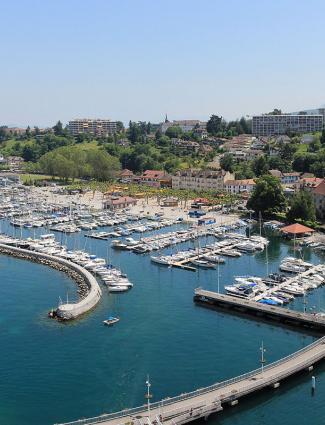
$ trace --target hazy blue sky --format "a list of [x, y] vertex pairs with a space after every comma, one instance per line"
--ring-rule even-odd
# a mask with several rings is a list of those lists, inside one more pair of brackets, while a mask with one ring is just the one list
[[58, 118], [65, 122], [74, 117], [106, 117], [123, 121], [140, 120], [161, 121], [166, 111], [170, 119], [191, 118], [206, 119], [212, 113], [220, 114], [229, 119], [271, 110], [274, 106], [290, 111], [321, 106], [325, 101], [325, 57], [324, 52], [325, 30], [325, 2], [321, 0], [245, 0], [19, 0], [0, 0], [1, 12], [0, 37], [1, 58], [0, 69], [0, 124], [37, 125], [53, 125]]

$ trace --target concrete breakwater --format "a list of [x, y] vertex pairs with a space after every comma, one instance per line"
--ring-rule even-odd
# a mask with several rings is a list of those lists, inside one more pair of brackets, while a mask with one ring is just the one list
[[93, 308], [100, 300], [102, 292], [96, 279], [87, 270], [80, 266], [62, 258], [57, 257], [50, 255], [24, 249], [3, 244], [0, 244], [0, 253], [35, 262], [45, 265], [65, 273], [77, 283], [78, 287], [78, 293], [80, 300], [76, 303], [68, 303], [59, 305], [55, 311], [55, 315], [59, 318], [65, 320], [69, 320], [74, 319]]

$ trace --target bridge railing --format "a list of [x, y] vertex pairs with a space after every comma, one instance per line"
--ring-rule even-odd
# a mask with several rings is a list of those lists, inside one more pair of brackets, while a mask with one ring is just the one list
[[[259, 368], [254, 370], [230, 379], [215, 384], [173, 397], [164, 399], [158, 402], [150, 403], [150, 409], [162, 408], [171, 404], [205, 394], [250, 377], [255, 375], [261, 372], [261, 368]], [[75, 421], [63, 423], [59, 425], [79, 425], [94, 424], [128, 416], [134, 416], [138, 413], [143, 413], [147, 408], [146, 404], [138, 407], [124, 410], [115, 413], [105, 414], [96, 417], [85, 419], [80, 419]], [[305, 347], [264, 367], [264, 371], [269, 370], [298, 356], [308, 351], [321, 344], [325, 344], [325, 337], [322, 337]]]

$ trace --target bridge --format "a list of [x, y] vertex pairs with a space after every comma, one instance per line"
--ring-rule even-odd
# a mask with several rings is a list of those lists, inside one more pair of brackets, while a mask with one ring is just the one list
[[[282, 381], [300, 372], [313, 370], [313, 365], [325, 358], [325, 337], [322, 337], [311, 344], [296, 352], [275, 362], [237, 377], [188, 393], [171, 398], [167, 398], [158, 402], [118, 412], [87, 419], [81, 419], [60, 425], [89, 425], [93, 424], [112, 425], [181, 425], [202, 418], [206, 419], [212, 414], [220, 412], [227, 405], [233, 406], [237, 404], [240, 398], [267, 388], [277, 388]], [[197, 290], [195, 296], [213, 296], [209, 291]], [[262, 308], [270, 306], [260, 305]], [[321, 319], [311, 318], [317, 321]], [[325, 326], [325, 321], [321, 321]]]

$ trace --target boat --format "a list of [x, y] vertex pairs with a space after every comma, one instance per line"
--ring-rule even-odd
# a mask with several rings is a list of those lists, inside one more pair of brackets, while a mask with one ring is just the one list
[[205, 260], [196, 259], [191, 261], [193, 265], [194, 265], [201, 268], [208, 269], [215, 269], [216, 267], [216, 265], [210, 262]]
[[275, 301], [269, 298], [262, 298], [262, 299], [258, 301], [258, 302], [263, 304], [275, 306], [279, 304]]
[[112, 317], [111, 315], [108, 319], [103, 321], [103, 324], [107, 326], [111, 326], [116, 323], [121, 319], [117, 317]]
[[225, 259], [217, 255], [207, 254], [206, 254], [202, 256], [203, 259], [210, 262], [214, 263], [223, 264], [225, 263]]
[[126, 292], [130, 289], [129, 288], [128, 286], [117, 285], [115, 286], [109, 286], [108, 288], [110, 293], [111, 292], [119, 293], [122, 292]]
[[279, 268], [281, 271], [293, 273], [301, 273], [305, 271], [306, 271], [305, 267], [296, 265], [289, 262], [285, 262], [287, 263], [281, 263], [281, 264]]
[[167, 265], [167, 266], [171, 265], [171, 263], [170, 259], [164, 256], [152, 256], [150, 257], [152, 262], [162, 265]]

